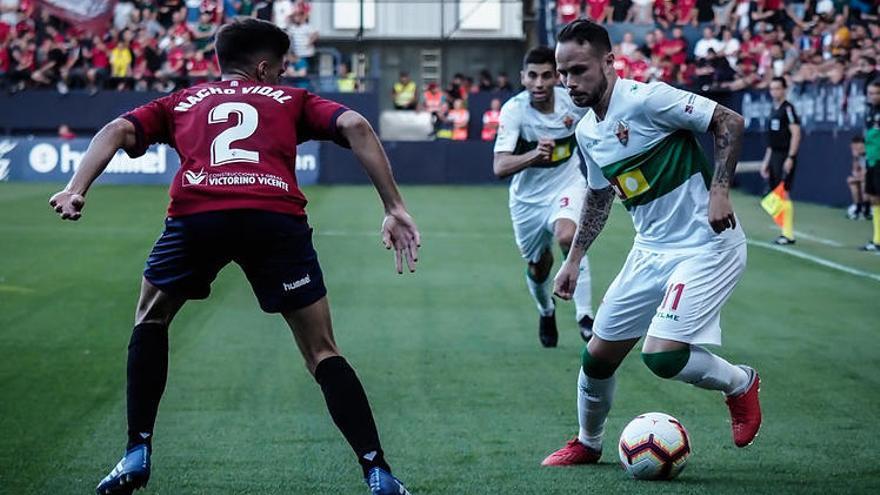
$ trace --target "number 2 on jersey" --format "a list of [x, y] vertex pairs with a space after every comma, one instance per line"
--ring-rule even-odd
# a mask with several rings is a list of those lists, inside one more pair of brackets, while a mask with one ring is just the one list
[[248, 104], [239, 102], [226, 102], [218, 105], [211, 110], [208, 117], [208, 124], [214, 124], [227, 122], [232, 114], [236, 114], [238, 118], [238, 123], [220, 133], [211, 144], [211, 166], [219, 166], [234, 162], [240, 162], [259, 163], [259, 152], [230, 147], [232, 143], [250, 137], [256, 130], [258, 126], [258, 112], [254, 107]]

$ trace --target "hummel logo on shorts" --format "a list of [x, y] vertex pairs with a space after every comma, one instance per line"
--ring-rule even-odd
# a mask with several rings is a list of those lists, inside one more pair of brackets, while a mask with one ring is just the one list
[[301, 287], [310, 283], [311, 282], [310, 275], [307, 274], [304, 278], [298, 280], [291, 283], [284, 282], [283, 285], [284, 291], [290, 291], [295, 290]]

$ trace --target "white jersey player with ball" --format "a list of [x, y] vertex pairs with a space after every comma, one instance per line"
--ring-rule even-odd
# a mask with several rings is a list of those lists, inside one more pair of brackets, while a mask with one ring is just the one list
[[[586, 184], [576, 143], [574, 130], [587, 110], [575, 105], [565, 90], [558, 86], [554, 52], [548, 47], [537, 47], [525, 55], [521, 80], [526, 89], [506, 102], [500, 112], [500, 123], [495, 144], [494, 172], [500, 177], [511, 177], [509, 205], [517, 246], [528, 264], [526, 282], [539, 310], [539, 339], [545, 347], [556, 347], [558, 337], [555, 320], [555, 303], [552, 296], [550, 271], [553, 263], [552, 250], [554, 242], [559, 244], [564, 256], [568, 253], [580, 214]], [[587, 258], [583, 257], [579, 270], [579, 286], [574, 296], [576, 315], [582, 337], [587, 339], [591, 336], [593, 319], [590, 276]]]
[[[556, 52], [558, 70], [575, 104], [591, 109], [578, 125], [576, 137], [588, 166], [588, 186], [583, 212], [571, 250], [555, 280], [555, 293], [567, 299], [576, 286], [579, 260], [602, 230], [616, 194], [631, 215], [636, 232], [633, 248], [620, 272], [607, 291], [595, 319], [594, 334], [583, 353], [578, 380], [578, 413], [580, 430], [577, 437], [545, 459], [543, 465], [556, 466], [597, 463], [601, 455], [605, 422], [612, 404], [618, 365], [643, 336], [642, 359], [654, 375], [725, 393], [735, 446], [744, 447], [753, 441], [761, 424], [758, 374], [750, 366], [732, 364], [704, 348], [704, 344], [721, 345], [720, 312], [746, 267], [746, 243], [729, 198], [729, 188], [741, 147], [744, 122], [740, 115], [706, 98], [659, 83], [646, 84], [617, 78], [609, 37], [605, 28], [588, 20], [576, 20], [560, 30]], [[714, 171], [694, 135], [710, 131], [715, 137], [715, 164]]]

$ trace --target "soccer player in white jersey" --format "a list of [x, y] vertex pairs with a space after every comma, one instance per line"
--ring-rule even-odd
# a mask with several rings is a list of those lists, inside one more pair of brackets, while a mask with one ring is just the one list
[[[578, 381], [579, 435], [543, 461], [543, 465], [595, 464], [601, 455], [604, 426], [614, 396], [615, 369], [643, 335], [642, 359], [654, 374], [725, 394], [731, 417], [734, 443], [741, 448], [751, 443], [761, 424], [758, 375], [752, 367], [733, 365], [702, 346], [721, 344], [719, 314], [744, 270], [746, 261], [746, 240], [734, 214], [728, 194], [741, 146], [744, 123], [740, 115], [706, 98], [659, 83], [646, 84], [617, 78], [613, 66], [614, 59], [606, 29], [590, 21], [577, 19], [559, 32], [556, 53], [558, 70], [575, 104], [591, 109], [577, 126], [577, 141], [588, 166], [588, 185], [582, 214], [570, 254], [555, 278], [555, 292], [562, 298], [570, 297], [577, 283], [579, 262], [606, 222], [616, 192], [632, 216], [636, 234], [633, 247], [618, 277], [612, 282], [597, 313], [592, 338], [585, 349]], [[715, 174], [693, 134], [710, 131], [714, 136]]]
[[[501, 178], [512, 176], [509, 194], [509, 205], [517, 246], [527, 262], [526, 283], [539, 311], [539, 339], [544, 347], [556, 347], [558, 339], [552, 290], [551, 270], [553, 263], [552, 248], [555, 239], [566, 257], [571, 245], [582, 204], [585, 183], [574, 135], [575, 126], [587, 110], [576, 106], [563, 88], [559, 87], [554, 50], [547, 47], [536, 47], [525, 54], [521, 76], [522, 84], [526, 89], [506, 102], [500, 112], [500, 123], [494, 149], [494, 173]], [[582, 337], [587, 341], [591, 335], [593, 322], [590, 275], [587, 259], [584, 255], [579, 266], [578, 289], [574, 295], [576, 314]]]

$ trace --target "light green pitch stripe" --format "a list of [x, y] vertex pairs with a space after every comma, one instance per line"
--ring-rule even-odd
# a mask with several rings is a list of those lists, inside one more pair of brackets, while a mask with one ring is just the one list
[[873, 273], [864, 271], [844, 265], [813, 255], [798, 251], [790, 247], [782, 247], [770, 243], [750, 240], [749, 239], [747, 244], [761, 247], [793, 256], [797, 258], [807, 260], [820, 265], [853, 275], [870, 279], [875, 281], [880, 282], [880, 274]]

